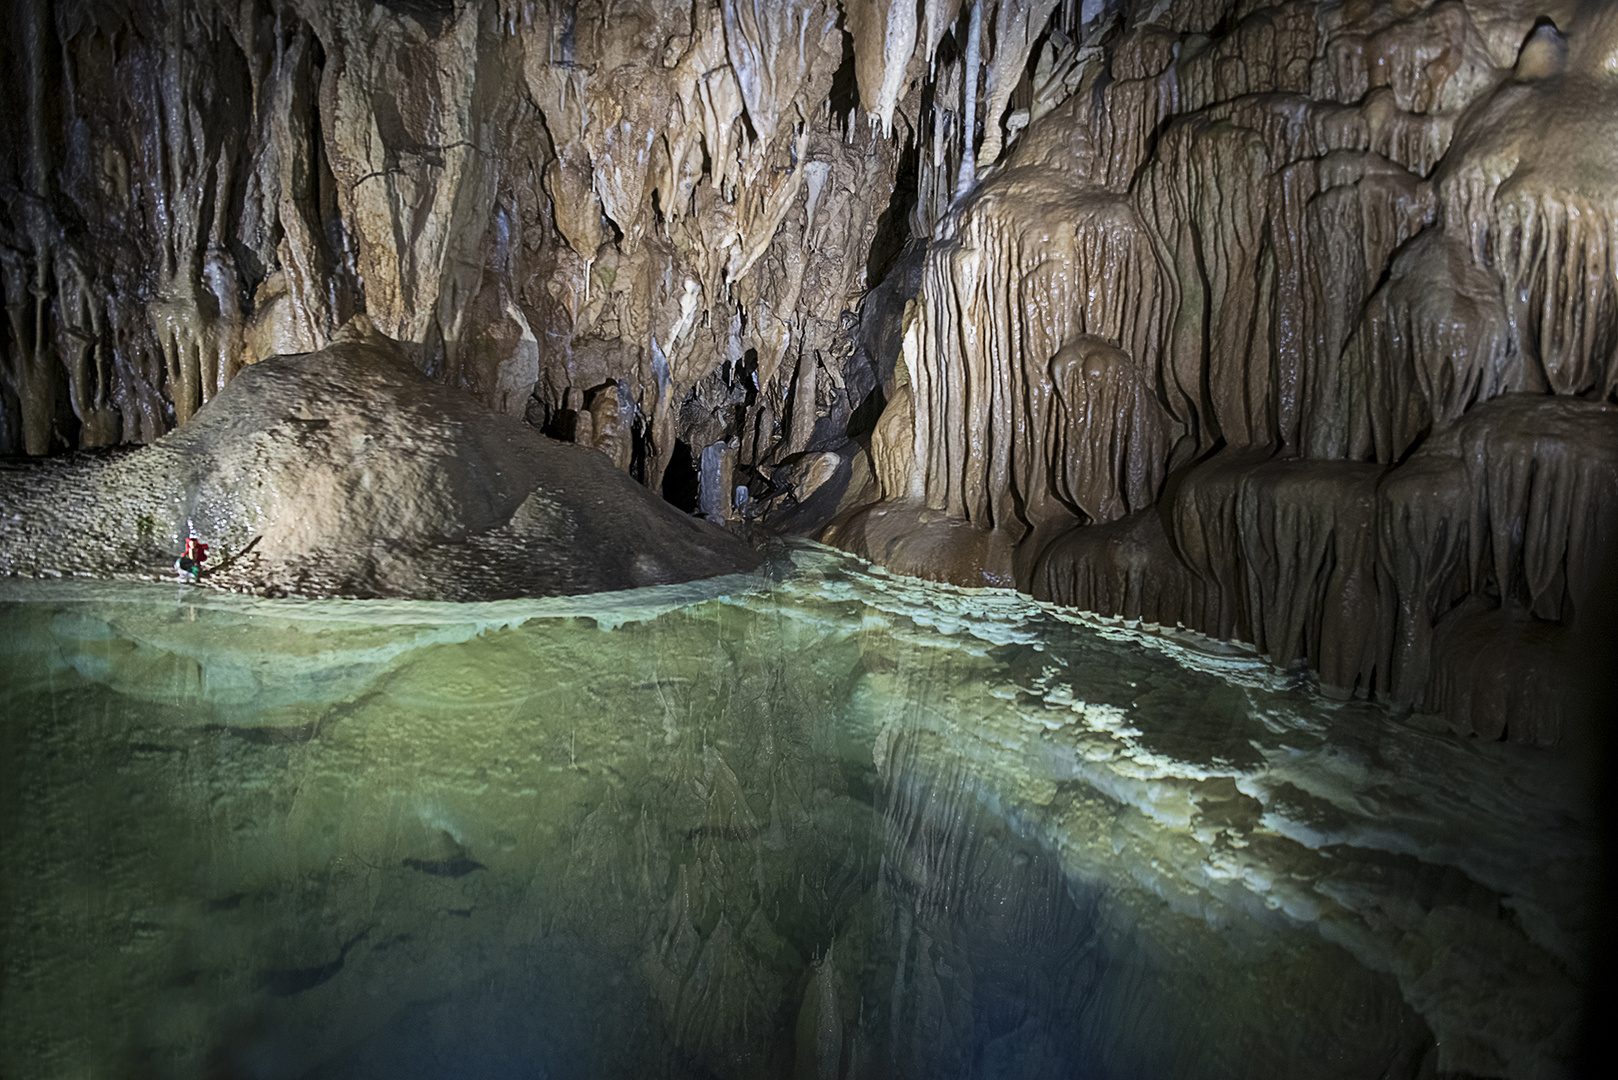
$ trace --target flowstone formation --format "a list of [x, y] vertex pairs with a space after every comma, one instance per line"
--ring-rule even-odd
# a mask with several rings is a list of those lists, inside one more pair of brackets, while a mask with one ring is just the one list
[[1457, 730], [1544, 742], [1560, 737], [1569, 679], [1556, 665], [1618, 532], [1618, 15], [1605, 4], [1138, 4], [1074, 42], [1049, 34], [1035, 63], [1025, 128], [979, 185], [939, 219], [869, 458], [882, 501], [839, 518], [827, 537], [898, 569], [958, 582], [1013, 584], [1047, 600], [1253, 641], [1283, 665], [1305, 660], [1330, 686], [1444, 710]]

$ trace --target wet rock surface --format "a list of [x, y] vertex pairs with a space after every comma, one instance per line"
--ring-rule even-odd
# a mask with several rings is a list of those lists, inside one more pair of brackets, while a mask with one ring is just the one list
[[[153, 440], [187, 420], [253, 361], [323, 348], [353, 314], [363, 312], [436, 380], [585, 445], [625, 448], [620, 465], [656, 491], [673, 465], [678, 484], [708, 446], [731, 446], [749, 469], [801, 451], [819, 420], [841, 429], [855, 407], [841, 381], [844, 317], [867, 286], [867, 255], [892, 195], [901, 147], [860, 118], [840, 5], [826, 0], [681, 4], [484, 0], [457, 4], [319, 0], [275, 5], [108, 0], [62, 5], [20, 0], [0, 54], [0, 279], [6, 331], [0, 338], [0, 452], [37, 454]], [[903, 234], [904, 213], [883, 227]]]
[[141, 451], [28, 465], [13, 463], [0, 477], [0, 567], [13, 574], [169, 574], [189, 529], [211, 546], [202, 583], [264, 594], [390, 596], [455, 599], [582, 593], [668, 583], [749, 569], [758, 563], [751, 549], [716, 526], [678, 512], [615, 468], [601, 452], [550, 440], [516, 419], [499, 416], [472, 398], [432, 385], [409, 364], [399, 347], [360, 317], [322, 352], [267, 360], [244, 371], [185, 427]]

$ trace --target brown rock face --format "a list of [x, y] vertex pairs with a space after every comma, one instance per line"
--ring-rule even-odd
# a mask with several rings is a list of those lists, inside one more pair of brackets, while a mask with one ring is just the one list
[[592, 415], [613, 387], [622, 412], [591, 438], [655, 491], [669, 466], [717, 443], [738, 447], [745, 467], [772, 466], [793, 432], [813, 432], [821, 417], [840, 429], [858, 404], [838, 373], [807, 395], [793, 393], [798, 373], [832, 365], [844, 314], [866, 285], [866, 254], [892, 191], [899, 146], [848, 120], [852, 91], [832, 88], [846, 54], [839, 7], [827, 0], [786, 3], [373, 3], [369, 0], [266, 5], [139, 0], [60, 5], [22, 0], [8, 29], [0, 91], [0, 278], [7, 304], [0, 347], [0, 454], [150, 442], [188, 419], [242, 368], [270, 356], [320, 350], [353, 313], [363, 312], [429, 376], [558, 433], [587, 397]]

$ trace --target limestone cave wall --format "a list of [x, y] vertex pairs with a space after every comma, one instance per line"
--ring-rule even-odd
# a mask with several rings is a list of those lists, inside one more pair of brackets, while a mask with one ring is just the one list
[[655, 489], [672, 459], [718, 445], [748, 460], [804, 447], [819, 415], [850, 413], [836, 341], [865, 284], [866, 258], [893, 187], [900, 143], [851, 115], [856, 101], [841, 12], [834, 3], [581, 3], [162, 0], [16, 1], [0, 110], [0, 255], [8, 319], [0, 365], [0, 454], [151, 441], [188, 418], [244, 366], [271, 355], [316, 351], [356, 312], [413, 349], [424, 372], [563, 437], [598, 446]]

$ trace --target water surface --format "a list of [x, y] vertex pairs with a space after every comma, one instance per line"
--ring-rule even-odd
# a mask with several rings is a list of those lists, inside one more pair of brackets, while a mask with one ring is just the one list
[[798, 544], [759, 574], [618, 594], [481, 604], [252, 600], [183, 586], [0, 581], [1, 1075], [40, 1077], [1416, 1076], [1435, 1069], [1512, 1076], [1557, 1075], [1577, 1021], [1581, 864], [1590, 849], [1557, 758], [1543, 752], [1462, 740], [1364, 704], [1330, 701], [1236, 647], [1053, 611], [1008, 592], [954, 589], [891, 576], [828, 549]]

